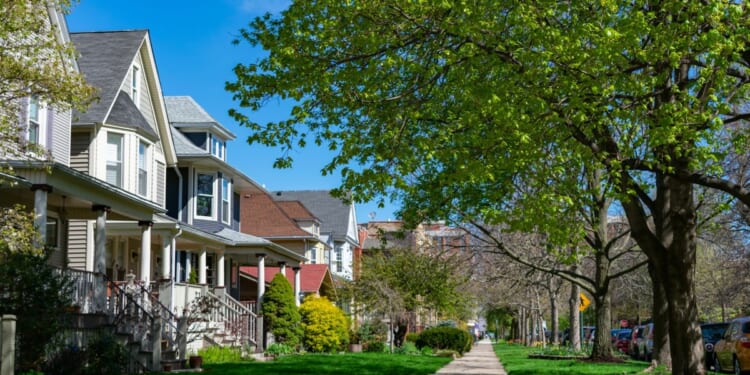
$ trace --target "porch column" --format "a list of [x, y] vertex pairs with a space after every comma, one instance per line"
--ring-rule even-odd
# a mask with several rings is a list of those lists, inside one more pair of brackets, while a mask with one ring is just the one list
[[[106, 273], [106, 228], [107, 214], [111, 208], [103, 205], [94, 205], [92, 208], [97, 214], [95, 231], [94, 236], [94, 267], [93, 271], [98, 274], [103, 275]], [[107, 298], [106, 291], [106, 287], [103, 276], [100, 282], [95, 283], [94, 288], [94, 312], [101, 312], [105, 311]]]
[[185, 258], [185, 278], [184, 282], [189, 283], [190, 281], [190, 274], [192, 271], [192, 252], [183, 251], [182, 253]]
[[151, 263], [151, 230], [153, 223], [152, 221], [139, 221], [138, 224], [142, 229], [141, 240], [140, 269], [141, 279], [147, 288], [150, 281], [150, 275], [151, 271], [150, 267]]
[[119, 260], [118, 262], [120, 251], [120, 242], [119, 237], [114, 237], [112, 244], [112, 264], [111, 264], [113, 272], [113, 280], [119, 280], [119, 273], [118, 271], [120, 267]]
[[258, 271], [257, 294], [257, 310], [255, 311], [261, 312], [262, 301], [265, 291], [265, 260], [266, 254], [260, 253], [256, 255], [258, 259]]
[[200, 285], [207, 285], [207, 251], [205, 247], [201, 249], [199, 258], [198, 273], [198, 281]]
[[34, 184], [31, 188], [34, 193], [34, 225], [38, 232], [38, 236], [35, 240], [35, 245], [40, 248], [44, 247], [46, 244], [47, 209], [48, 201], [47, 197], [48, 193], [52, 192], [52, 188], [50, 185], [42, 184]]
[[224, 288], [225, 282], [225, 255], [223, 250], [221, 250], [216, 254], [218, 255], [217, 268], [217, 275], [216, 288]]
[[294, 293], [295, 303], [298, 307], [300, 304], [300, 275], [301, 267], [297, 266], [299, 267], [294, 267], [292, 268], [294, 272]]
[[282, 261], [278, 263], [280, 271], [281, 274], [286, 277], [286, 262]]
[[172, 235], [163, 235], [162, 238], [161, 266], [161, 279], [166, 280], [171, 278], [171, 274], [170, 270], [171, 264], [171, 257]]

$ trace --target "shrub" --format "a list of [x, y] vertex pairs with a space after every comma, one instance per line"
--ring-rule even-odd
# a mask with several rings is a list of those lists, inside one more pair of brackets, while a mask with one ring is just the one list
[[366, 352], [381, 353], [385, 351], [386, 350], [386, 346], [384, 342], [380, 341], [372, 341], [367, 343], [366, 344], [366, 348], [364, 349]]
[[374, 320], [370, 320], [364, 321], [357, 331], [360, 341], [360, 342], [365, 343], [373, 341], [385, 341], [387, 334], [387, 330], [388, 328], [385, 323], [384, 323], [378, 319]]
[[416, 343], [417, 340], [419, 336], [419, 333], [407, 333], [405, 337], [405, 341], [408, 342], [412, 343]]
[[299, 344], [302, 333], [302, 329], [300, 324], [301, 318], [299, 310], [294, 299], [294, 293], [291, 286], [285, 276], [278, 272], [269, 285], [268, 289], [263, 298], [262, 309], [262, 313], [264, 317], [264, 324], [267, 330], [273, 334], [277, 342], [286, 344], [293, 347]]
[[230, 363], [243, 361], [242, 354], [240, 348], [225, 347], [217, 346], [212, 346], [200, 349], [197, 355], [203, 356], [203, 364], [213, 364]]
[[434, 355], [432, 348], [428, 347], [425, 347], [421, 348], [421, 354], [426, 356], [430, 356]]
[[69, 346], [56, 352], [46, 364], [45, 374], [54, 375], [87, 375], [110, 374], [119, 374], [124, 373], [127, 368], [128, 362], [128, 355], [126, 349], [120, 344], [116, 340], [112, 334], [102, 334], [93, 338], [83, 350], [74, 346]]
[[265, 351], [265, 355], [274, 356], [285, 355], [294, 353], [294, 348], [282, 343], [271, 343]]
[[325, 297], [319, 297], [312, 295], [306, 298], [304, 302], [300, 307], [304, 337], [303, 343], [308, 350], [314, 352], [334, 352], [338, 350], [342, 350], [348, 343], [349, 337], [349, 322], [345, 314], [329, 300]]
[[450, 349], [462, 354], [470, 349], [473, 342], [473, 337], [469, 332], [448, 326], [438, 326], [424, 331], [420, 334], [415, 345], [419, 348], [430, 347], [433, 349]]
[[420, 351], [413, 342], [409, 342], [407, 341], [399, 348], [396, 349], [396, 353], [400, 354], [411, 355], [418, 355], [422, 353]]

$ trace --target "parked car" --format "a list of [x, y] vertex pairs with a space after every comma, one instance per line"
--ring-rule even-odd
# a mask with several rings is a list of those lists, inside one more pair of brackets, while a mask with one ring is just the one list
[[642, 330], [641, 337], [638, 339], [637, 346], [638, 359], [649, 361], [651, 361], [653, 353], [653, 343], [654, 323], [649, 323], [642, 326]]
[[645, 329], [645, 325], [639, 325], [634, 327], [631, 336], [629, 351], [630, 356], [635, 359], [640, 359], [639, 341], [643, 339], [643, 334]]
[[731, 321], [724, 334], [720, 340], [714, 345], [714, 361], [717, 371], [732, 371], [736, 374], [740, 374], [750, 370], [750, 317], [741, 317]]
[[630, 349], [630, 343], [632, 336], [632, 329], [620, 329], [617, 335], [616, 340], [614, 344], [614, 348], [619, 351], [625, 354], [628, 354]]
[[714, 351], [715, 345], [723, 336], [730, 323], [706, 323], [701, 325], [701, 329], [705, 352], [706, 369], [715, 369], [714, 356]]
[[596, 328], [595, 326], [584, 326], [583, 329], [582, 344], [585, 345], [592, 345], [595, 336]]

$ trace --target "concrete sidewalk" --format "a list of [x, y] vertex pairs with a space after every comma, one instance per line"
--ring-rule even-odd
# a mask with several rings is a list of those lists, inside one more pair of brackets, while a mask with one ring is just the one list
[[483, 375], [487, 374], [502, 375], [507, 375], [493, 349], [490, 339], [484, 339], [475, 344], [469, 352], [465, 353], [463, 357], [454, 360], [439, 370], [436, 374], [449, 375]]

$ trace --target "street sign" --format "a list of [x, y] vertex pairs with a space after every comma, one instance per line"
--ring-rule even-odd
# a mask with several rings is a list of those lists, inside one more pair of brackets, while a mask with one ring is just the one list
[[580, 293], [580, 302], [579, 311], [584, 312], [590, 304], [590, 300], [582, 293]]

